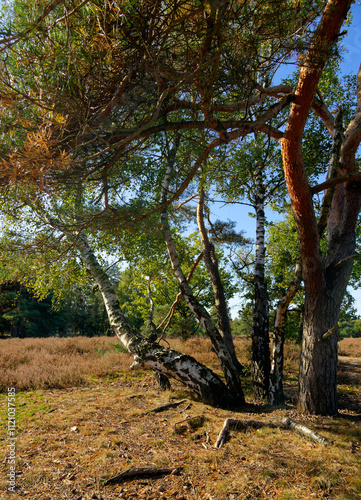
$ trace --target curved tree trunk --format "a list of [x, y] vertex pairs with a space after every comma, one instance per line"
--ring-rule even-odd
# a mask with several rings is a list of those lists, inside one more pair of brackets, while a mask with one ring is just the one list
[[[323, 287], [315, 293], [309, 293], [305, 298], [305, 308], [303, 336], [300, 365], [299, 388], [299, 406], [304, 411], [327, 415], [337, 415], [337, 398], [336, 394], [337, 374], [337, 340], [336, 331], [342, 301], [351, 275], [355, 253], [355, 227], [360, 210], [361, 196], [361, 185], [357, 183], [347, 183], [345, 187], [340, 185], [335, 192], [328, 222], [328, 234], [329, 246], [325, 266]], [[341, 158], [343, 166], [346, 166], [346, 159], [344, 154]]]
[[[204, 306], [200, 304], [193, 294], [192, 290], [184, 274], [179, 261], [177, 251], [173, 240], [168, 218], [168, 212], [166, 207], [161, 211], [161, 222], [162, 230], [173, 270], [180, 287], [184, 300], [189, 308], [201, 324], [211, 341], [218, 358], [225, 377], [226, 384], [233, 398], [235, 407], [241, 407], [245, 402], [245, 400], [237, 368], [234, 364], [232, 358], [222, 337]], [[168, 151], [168, 157], [167, 166], [163, 182], [161, 196], [161, 203], [163, 206], [166, 202], [171, 178], [174, 166], [175, 159], [178, 147], [177, 139], [172, 149]]]
[[[275, 405], [284, 402], [283, 385], [283, 362], [284, 358], [283, 354], [285, 334], [285, 323], [287, 311], [290, 303], [296, 294], [302, 280], [302, 270], [301, 263], [299, 260], [296, 265], [293, 279], [285, 294], [279, 302], [277, 306], [274, 328], [273, 341], [273, 351], [270, 384], [270, 402]], [[332, 131], [333, 143], [327, 180], [335, 178], [338, 174], [340, 167], [340, 160], [342, 144], [344, 139], [342, 117], [343, 113], [342, 108], [339, 108], [335, 116], [333, 129]], [[323, 198], [317, 225], [319, 236], [321, 237], [326, 227], [335, 190], [335, 187], [329, 187], [326, 191]]]
[[198, 225], [201, 236], [203, 247], [204, 262], [207, 271], [211, 279], [215, 302], [217, 317], [218, 328], [223, 338], [234, 365], [240, 374], [242, 373], [242, 367], [237, 358], [230, 326], [229, 317], [226, 298], [225, 297], [223, 284], [219, 273], [218, 260], [216, 256], [214, 246], [210, 241], [205, 227], [203, 214], [204, 210], [204, 192], [201, 188], [197, 210], [197, 217]]
[[190, 356], [165, 348], [154, 342], [148, 340], [138, 333], [133, 331], [131, 327], [127, 322], [121, 309], [114, 289], [107, 275], [100, 265], [91, 249], [88, 241], [84, 233], [80, 233], [78, 247], [83, 263], [96, 282], [102, 295], [108, 315], [111, 327], [122, 343], [134, 357], [133, 367], [142, 366], [149, 368], [179, 381], [194, 392], [209, 404], [224, 407], [233, 407], [235, 403], [234, 398], [226, 386], [216, 374]]
[[[336, 385], [337, 359], [337, 342], [334, 334], [330, 335], [336, 327], [341, 303], [351, 271], [351, 261], [346, 259], [353, 254], [354, 229], [360, 206], [360, 190], [349, 183], [336, 189], [328, 219], [329, 250], [325, 264], [321, 253], [318, 228], [312, 201], [312, 193], [307, 181], [302, 156], [302, 136], [307, 118], [326, 59], [327, 53], [337, 37], [351, 4], [351, 0], [329, 0], [326, 6], [307, 55], [303, 59], [298, 83], [282, 143], [282, 154], [286, 181], [291, 200], [299, 240], [303, 277], [305, 288], [305, 310], [299, 378], [299, 406], [301, 411], [327, 415], [337, 414]], [[360, 116], [361, 112], [359, 99], [359, 107], [355, 119], [355, 127], [349, 128], [349, 142], [346, 136], [341, 157], [341, 173], [355, 171], [355, 154], [361, 138]]]
[[166, 210], [164, 210], [161, 217], [163, 234], [167, 247], [174, 273], [177, 279], [186, 303], [190, 309], [199, 321], [209, 337], [215, 350], [223, 371], [227, 385], [234, 399], [234, 405], [239, 407], [243, 405], [245, 401], [243, 392], [241, 387], [238, 370], [234, 365], [231, 357], [223, 339], [213, 322], [208, 312], [197, 300], [194, 296], [187, 280], [181, 268], [176, 250], [170, 229]]
[[253, 323], [252, 338], [252, 359], [251, 370], [254, 394], [255, 398], [262, 401], [268, 401], [269, 395], [270, 360], [269, 337], [269, 305], [267, 289], [267, 285], [265, 277], [265, 215], [264, 210], [265, 196], [265, 192], [261, 167], [258, 167], [256, 174], [256, 191], [255, 200], [256, 222], [256, 251], [255, 262], [254, 285], [255, 294], [254, 301]]

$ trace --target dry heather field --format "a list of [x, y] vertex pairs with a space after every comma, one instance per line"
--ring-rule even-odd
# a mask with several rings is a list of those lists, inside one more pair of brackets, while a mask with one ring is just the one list
[[[151, 373], [146, 371], [130, 372], [131, 357], [119, 349], [115, 338], [53, 338], [49, 339], [0, 340], [1, 377], [0, 499], [77, 500], [149, 499], [156, 500], [242, 500], [361, 499], [361, 339], [346, 339], [340, 342], [339, 392], [340, 414], [338, 418], [310, 417], [299, 413], [295, 405], [299, 348], [290, 342], [286, 349], [285, 380], [286, 404], [276, 409], [253, 404], [249, 377], [244, 378], [247, 406], [242, 412], [231, 412], [210, 407], [197, 400], [177, 383], [172, 382], [172, 391], [160, 393]], [[265, 427], [260, 429], [247, 428], [232, 431], [223, 448], [216, 449], [214, 445], [226, 417], [272, 422], [285, 415], [305, 425], [330, 441], [329, 447], [316, 443], [289, 430]], [[171, 340], [172, 347], [191, 354], [200, 361], [217, 370], [217, 364], [209, 342], [203, 338], [195, 338], [183, 344], [177, 340]], [[121, 482], [107, 483], [108, 479], [130, 469], [148, 467], [158, 472], [161, 468], [165, 474], [151, 477], [135, 476]], [[249, 365], [250, 345], [247, 339], [236, 339], [236, 345], [241, 363]], [[16, 422], [16, 441], [10, 439], [12, 411]], [[182, 401], [179, 405], [156, 412], [152, 411], [160, 406]], [[10, 404], [13, 400], [7, 389], [15, 387], [14, 408]], [[7, 491], [14, 478], [16, 486], [15, 493]], [[11, 465], [13, 457], [16, 461], [14, 477]]]

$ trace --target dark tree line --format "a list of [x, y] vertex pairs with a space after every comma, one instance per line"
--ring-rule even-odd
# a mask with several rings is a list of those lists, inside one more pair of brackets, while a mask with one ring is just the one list
[[31, 337], [41, 337], [58, 336], [63, 337], [75, 335], [96, 336], [109, 334], [109, 323], [105, 312], [103, 302], [99, 294], [94, 295], [91, 290], [83, 290], [73, 291], [72, 298], [65, 302], [61, 302], [54, 307], [51, 295], [42, 300], [20, 283], [16, 282], [5, 282], [0, 285], [0, 334], [1, 338], [16, 337], [20, 338]]

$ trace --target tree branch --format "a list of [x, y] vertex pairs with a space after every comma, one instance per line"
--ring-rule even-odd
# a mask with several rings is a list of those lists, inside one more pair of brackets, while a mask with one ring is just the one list
[[[176, 307], [182, 295], [182, 292], [179, 292], [168, 313], [166, 316], [158, 326], [157, 329], [158, 330], [162, 327], [165, 322], [166, 322], [165, 326], [164, 326], [162, 335], [159, 340], [159, 341], [163, 339], [165, 332], [167, 329], [175, 312]], [[193, 264], [193, 265], [189, 273], [186, 278], [189, 283], [191, 279], [196, 268], [202, 259], [203, 257], [203, 251], [202, 251]]]
[[336, 269], [340, 268], [343, 264], [350, 261], [351, 260], [356, 259], [354, 258], [358, 257], [358, 253], [351, 255], [341, 260], [336, 264], [335, 269]]
[[316, 194], [327, 189], [349, 181], [360, 181], [361, 179], [361, 172], [352, 172], [332, 179], [329, 179], [313, 187], [311, 187], [311, 192], [312, 194]]

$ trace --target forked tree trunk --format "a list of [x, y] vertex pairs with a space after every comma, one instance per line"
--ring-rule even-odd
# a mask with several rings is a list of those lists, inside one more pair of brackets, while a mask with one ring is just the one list
[[243, 367], [239, 362], [236, 355], [230, 324], [227, 303], [225, 296], [223, 284], [219, 271], [218, 260], [215, 253], [215, 249], [213, 244], [209, 239], [204, 222], [204, 190], [202, 189], [199, 196], [199, 200], [197, 208], [197, 217], [198, 225], [202, 240], [204, 261], [206, 269], [211, 279], [217, 317], [218, 328], [224, 340], [226, 346], [232, 359], [234, 365], [241, 375]]
[[[355, 226], [360, 209], [361, 186], [348, 184], [346, 188], [339, 186], [335, 194], [329, 221], [328, 235], [329, 239], [329, 248], [324, 271], [324, 279], [319, 286], [305, 296], [305, 309], [299, 379], [299, 406], [303, 411], [325, 415], [337, 415], [337, 338], [336, 331], [342, 301], [351, 275], [355, 253]], [[333, 225], [336, 218], [337, 224]]]
[[[274, 405], [281, 404], [284, 400], [283, 385], [283, 372], [285, 329], [285, 323], [287, 311], [290, 303], [293, 299], [302, 281], [302, 271], [301, 262], [297, 261], [293, 278], [285, 294], [279, 302], [277, 306], [274, 326], [273, 343], [273, 351], [270, 381], [270, 403]], [[331, 159], [327, 176], [327, 180], [335, 178], [338, 174], [340, 167], [340, 160], [342, 144], [344, 139], [342, 117], [343, 111], [340, 107], [335, 115], [333, 131], [333, 143], [331, 155]], [[326, 227], [335, 190], [335, 187], [331, 187], [326, 190], [323, 198], [317, 225], [320, 239]]]
[[[174, 274], [179, 284], [185, 302], [202, 326], [210, 339], [220, 363], [225, 379], [227, 387], [233, 398], [234, 406], [239, 408], [245, 403], [245, 399], [241, 385], [238, 371], [229, 352], [222, 336], [214, 324], [210, 315], [204, 306], [198, 302], [183, 272], [172, 236], [171, 229], [169, 224], [167, 207], [161, 213], [161, 223], [163, 235], [167, 248], [170, 260]], [[176, 142], [172, 149], [168, 151], [167, 166], [162, 186], [161, 201], [162, 206], [167, 200], [168, 192], [178, 146]]]
[[[291, 200], [300, 246], [303, 279], [305, 287], [305, 309], [299, 379], [299, 406], [301, 411], [332, 416], [337, 413], [336, 386], [337, 360], [337, 341], [334, 331], [336, 327], [340, 308], [352, 267], [351, 257], [354, 251], [354, 235], [355, 225], [360, 209], [360, 188], [349, 181], [345, 186], [339, 185], [333, 197], [331, 211], [328, 217], [328, 228], [329, 244], [327, 257], [325, 263], [321, 253], [318, 228], [312, 201], [312, 193], [307, 181], [302, 156], [302, 136], [307, 118], [326, 59], [327, 53], [337, 37], [351, 4], [351, 0], [329, 0], [327, 4], [307, 54], [303, 59], [298, 83], [282, 143], [283, 163], [287, 185]], [[345, 134], [346, 138], [342, 150], [339, 175], [356, 171], [355, 154], [361, 139], [361, 86], [358, 86], [358, 109]]]
[[[302, 346], [300, 364], [299, 391], [299, 404], [302, 409], [312, 413], [319, 413], [327, 415], [337, 415], [337, 340], [336, 331], [341, 305], [351, 273], [353, 261], [346, 256], [353, 256], [355, 249], [355, 224], [359, 208], [359, 192], [357, 188], [339, 186], [336, 191], [335, 187], [327, 189], [323, 199], [317, 226], [320, 237], [328, 224], [328, 239], [329, 245], [327, 259], [324, 271], [325, 281], [317, 292], [306, 294]], [[328, 179], [335, 178], [342, 168], [346, 167], [347, 159], [341, 156], [346, 151], [342, 149], [344, 140], [342, 118], [342, 109], [338, 109], [334, 120], [333, 143]], [[344, 202], [348, 192], [348, 204]]]
[[256, 222], [256, 248], [254, 282], [254, 305], [252, 339], [252, 359], [251, 370], [254, 394], [255, 398], [262, 401], [268, 401], [269, 393], [270, 362], [269, 335], [269, 306], [267, 289], [267, 285], [265, 277], [265, 215], [264, 211], [265, 195], [265, 190], [263, 182], [262, 169], [258, 168], [256, 174], [256, 193], [255, 200]]
[[144, 338], [141, 334], [135, 332], [127, 322], [121, 309], [114, 289], [108, 277], [97, 260], [84, 233], [80, 233], [78, 247], [83, 263], [96, 282], [102, 295], [112, 329], [122, 343], [134, 357], [133, 367], [142, 366], [149, 368], [179, 381], [194, 392], [209, 404], [224, 407], [232, 407], [235, 403], [234, 399], [226, 386], [217, 375], [205, 366], [198, 362], [192, 357], [161, 346]]

